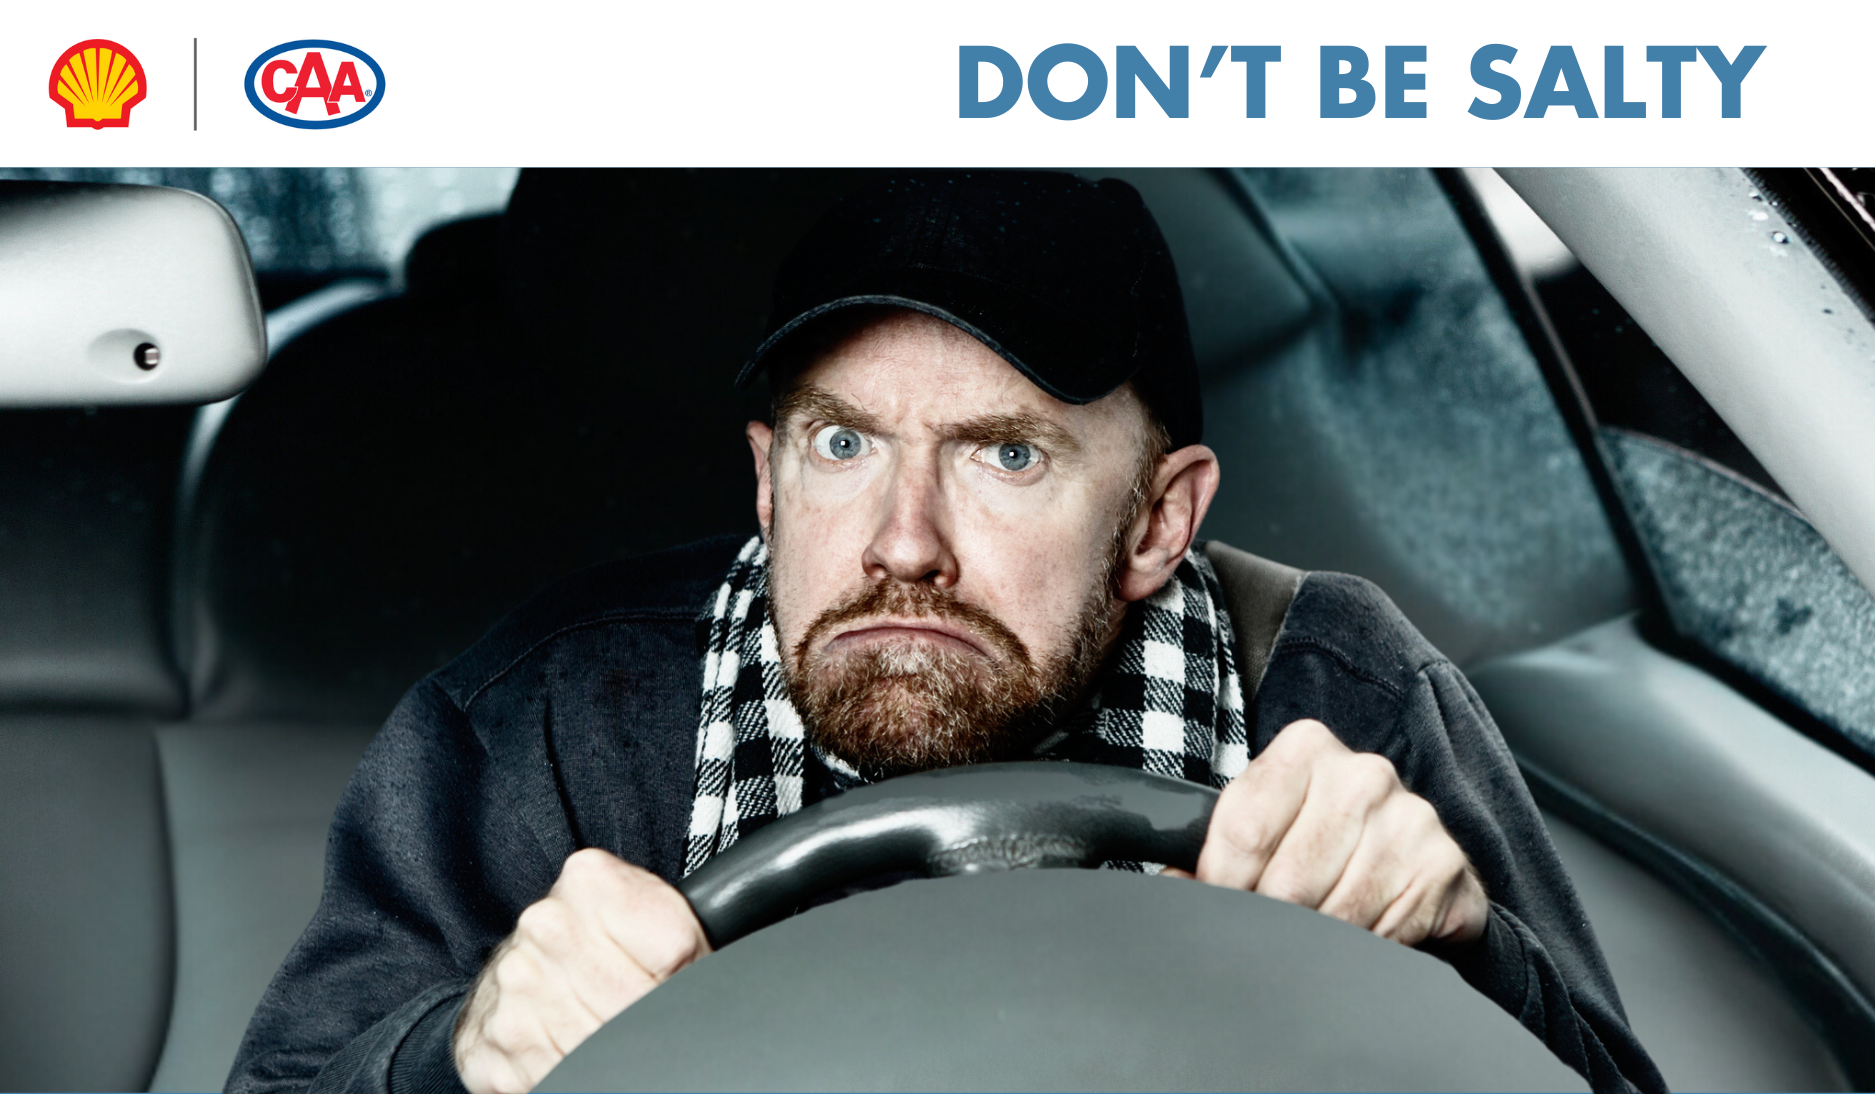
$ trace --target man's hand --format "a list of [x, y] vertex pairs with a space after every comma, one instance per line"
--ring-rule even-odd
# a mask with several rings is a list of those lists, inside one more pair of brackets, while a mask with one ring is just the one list
[[1314, 909], [1404, 944], [1472, 942], [1482, 935], [1488, 913], [1487, 899], [1476, 874], [1427, 801], [1406, 789], [1385, 757], [1348, 750], [1320, 721], [1302, 720], [1287, 725], [1249, 766], [1223, 790], [1212, 818], [1195, 877], [1215, 885], [1255, 892]]
[[586, 849], [569, 856], [549, 896], [523, 910], [514, 933], [496, 947], [464, 1006], [453, 1037], [454, 1059], [463, 1084], [473, 1094], [525, 1094], [579, 1043], [667, 978], [711, 949], [688, 903], [676, 889], [653, 874], [597, 849]]

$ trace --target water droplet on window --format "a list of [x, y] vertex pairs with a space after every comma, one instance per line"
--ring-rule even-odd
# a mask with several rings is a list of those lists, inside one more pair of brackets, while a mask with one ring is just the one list
[[1788, 243], [1788, 236], [1784, 233], [1780, 231], [1773, 231], [1772, 238], [1776, 243], [1783, 244]]

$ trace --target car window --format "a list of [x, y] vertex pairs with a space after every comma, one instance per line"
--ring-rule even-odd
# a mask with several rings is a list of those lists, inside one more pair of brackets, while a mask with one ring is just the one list
[[1875, 603], [1800, 512], [1770, 491], [1720, 465], [1644, 434], [1604, 427], [1603, 444], [1620, 493], [1647, 552], [1673, 625], [1679, 632], [1799, 704], [1871, 753], [1875, 753]]
[[53, 168], [49, 169], [0, 169], [0, 179], [104, 182], [172, 186], [207, 194], [230, 212], [247, 242], [265, 307], [269, 311], [328, 284], [355, 277], [398, 281], [404, 257], [421, 233], [444, 221], [501, 211], [519, 175], [516, 169], [288, 168]]
[[[1783, 714], [1832, 743], [1875, 757], [1875, 601], [1768, 473], [1675, 365], [1589, 272], [1573, 260], [1536, 262], [1544, 247], [1564, 248], [1552, 235], [1546, 244], [1509, 247], [1562, 345], [1563, 356], [1590, 413], [1595, 444], [1625, 519], [1639, 543], [1672, 638], [1680, 649], [1711, 660]], [[1496, 212], [1500, 225], [1516, 213]]]
[[1868, 315], [1875, 319], [1875, 168], [1755, 168], [1745, 172], [1758, 187], [1758, 197], [1774, 208], [1802, 241], [1818, 256], [1850, 298]]
[[[1306, 297], [1300, 324], [1269, 324], [1255, 351], [1223, 352], [1199, 364], [1207, 373], [1207, 439], [1224, 461], [1225, 480], [1206, 526], [1210, 534], [1294, 565], [1355, 573], [1378, 582], [1423, 632], [1461, 667], [1553, 641], [1630, 609], [1627, 573], [1587, 473], [1523, 334], [1434, 172], [1414, 169], [1253, 169], [1237, 173], [1251, 217], [1263, 221]], [[1196, 341], [1232, 348], [1246, 338], [1209, 339], [1204, 329], [1228, 309], [1210, 297], [1234, 287], [1236, 309], [1273, 311], [1282, 285], [1191, 262], [1178, 249], [1177, 213], [1165, 218], [1186, 287]]]

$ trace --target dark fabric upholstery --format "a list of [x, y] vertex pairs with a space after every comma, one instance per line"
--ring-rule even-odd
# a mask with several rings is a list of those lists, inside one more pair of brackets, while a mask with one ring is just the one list
[[732, 390], [734, 373], [760, 336], [773, 268], [805, 223], [859, 178], [852, 172], [543, 172], [525, 174], [505, 217], [444, 226], [420, 242], [409, 259], [407, 292], [342, 315], [290, 343], [231, 412], [203, 478], [183, 594], [194, 635], [190, 689], [200, 719], [305, 717], [380, 722], [409, 683], [444, 663], [529, 593], [582, 566], [753, 524], [753, 476], [742, 427], [765, 410], [765, 396]]

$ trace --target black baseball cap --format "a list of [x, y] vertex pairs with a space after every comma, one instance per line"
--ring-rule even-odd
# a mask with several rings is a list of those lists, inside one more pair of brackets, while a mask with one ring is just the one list
[[855, 306], [894, 306], [920, 311], [953, 324], [977, 338], [1050, 395], [1076, 405], [1099, 400], [1129, 380], [1168, 431], [1173, 449], [1198, 442], [1202, 435], [1202, 412], [1196, 366], [1175, 267], [1156, 223], [1135, 188], [1116, 178], [1095, 181], [1067, 173], [1038, 171], [928, 171], [883, 176], [844, 199], [820, 218], [784, 260], [777, 274], [766, 336], [737, 379], [747, 385], [783, 345], [822, 318]]

